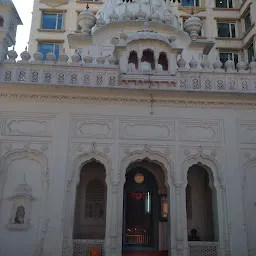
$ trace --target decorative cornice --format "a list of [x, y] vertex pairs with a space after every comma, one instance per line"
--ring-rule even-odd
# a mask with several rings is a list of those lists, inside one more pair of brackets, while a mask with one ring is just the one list
[[[153, 102], [151, 98], [129, 98], [126, 96], [105, 96], [107, 97], [99, 96], [82, 96], [74, 95], [46, 94], [40, 93], [36, 94], [22, 93], [0, 93], [0, 100], [21, 101], [30, 101], [53, 102], [66, 103], [79, 104], [83, 103], [112, 104], [125, 104], [149, 105]], [[229, 101], [225, 102], [216, 100], [198, 99], [193, 100], [191, 97], [187, 98], [185, 96], [185, 91], [183, 99], [154, 99], [154, 105], [161, 106], [168, 106], [191, 107], [200, 107], [217, 108], [252, 109], [256, 108], [256, 102], [251, 101], [247, 102], [235, 101]]]

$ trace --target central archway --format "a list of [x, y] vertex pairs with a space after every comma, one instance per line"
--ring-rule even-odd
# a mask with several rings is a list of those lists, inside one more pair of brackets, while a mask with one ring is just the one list
[[141, 167], [137, 167], [129, 171], [126, 175], [126, 182], [124, 186], [124, 216], [123, 220], [124, 226], [124, 235], [123, 239], [124, 249], [130, 250], [147, 249], [156, 249], [158, 245], [157, 239], [158, 229], [158, 210], [156, 206], [158, 204], [158, 200], [157, 196], [158, 192], [158, 186], [156, 181], [155, 176], [146, 169]]
[[135, 251], [139, 252], [146, 251], [158, 252], [162, 251], [167, 253], [168, 249], [168, 208], [168, 187], [165, 176], [165, 172], [160, 165], [148, 159], [132, 162], [126, 170], [123, 197], [123, 250], [126, 256]]

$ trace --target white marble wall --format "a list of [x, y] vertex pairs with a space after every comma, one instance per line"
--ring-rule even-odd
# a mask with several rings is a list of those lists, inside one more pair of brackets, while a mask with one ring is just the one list
[[[210, 105], [188, 107], [177, 105], [153, 106], [154, 114], [150, 115], [150, 106], [143, 104], [114, 104], [111, 100], [107, 103], [81, 103], [71, 104], [65, 101], [58, 103], [25, 101], [12, 101], [1, 100], [0, 107], [1, 133], [0, 137], [1, 155], [1, 177], [0, 234], [0, 255], [13, 255], [17, 252], [20, 256], [49, 255], [62, 256], [62, 245], [68, 249], [72, 241], [72, 235], [74, 200], [74, 193], [78, 179], [81, 164], [93, 157], [102, 162], [106, 167], [108, 190], [109, 205], [107, 207], [107, 217], [106, 246], [108, 255], [120, 255], [122, 224], [122, 185], [126, 169], [131, 162], [146, 157], [163, 165], [169, 186], [171, 214], [172, 218], [169, 227], [172, 233], [168, 245], [174, 255], [183, 255], [178, 253], [180, 248], [185, 254], [186, 248], [186, 233], [185, 200], [186, 170], [191, 164], [201, 162], [212, 169], [217, 189], [220, 232], [222, 254], [236, 256], [247, 255], [247, 243], [250, 250], [255, 252], [255, 211], [255, 187], [253, 181], [255, 177], [256, 149], [256, 115], [255, 110], [242, 109], [242, 105], [236, 109], [218, 107], [216, 103], [213, 109]], [[12, 200], [8, 199], [13, 193], [16, 186], [21, 185], [23, 174], [27, 173], [27, 182], [32, 188], [32, 193], [35, 198], [32, 202], [31, 215], [31, 227], [26, 231], [9, 230], [7, 226], [12, 207]]]

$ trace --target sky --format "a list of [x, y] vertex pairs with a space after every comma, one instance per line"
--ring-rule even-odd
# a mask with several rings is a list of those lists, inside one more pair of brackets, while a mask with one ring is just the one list
[[30, 31], [31, 21], [32, 16], [33, 4], [34, 0], [13, 0], [14, 5], [15, 5], [18, 12], [20, 16], [23, 23], [23, 25], [18, 26], [18, 27], [15, 50], [17, 51], [18, 55], [23, 51], [28, 44]]

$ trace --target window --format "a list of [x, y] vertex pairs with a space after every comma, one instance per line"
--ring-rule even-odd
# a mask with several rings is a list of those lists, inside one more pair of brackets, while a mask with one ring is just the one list
[[223, 66], [225, 62], [229, 59], [234, 61], [235, 65], [238, 63], [238, 55], [237, 53], [227, 52], [220, 52], [219, 54], [220, 60], [223, 64]]
[[56, 56], [57, 60], [58, 59], [60, 51], [60, 44], [54, 43], [39, 43], [39, 51], [43, 54], [43, 58], [44, 60], [46, 59], [46, 55], [50, 52], [53, 52]]
[[197, 7], [201, 6], [201, 0], [182, 0], [182, 6], [197, 6]]
[[234, 23], [217, 23], [218, 33], [218, 37], [230, 37], [235, 38], [236, 36], [236, 24]]
[[248, 12], [245, 17], [244, 19], [245, 31], [248, 31], [250, 28], [252, 24], [251, 23], [251, 17], [250, 12]]
[[63, 20], [63, 14], [59, 13], [43, 13], [42, 16], [42, 29], [59, 30], [63, 29], [62, 28]]
[[233, 8], [233, 1], [231, 0], [216, 0], [216, 7], [219, 8]]
[[254, 46], [252, 42], [248, 48], [247, 47], [248, 59], [249, 64], [250, 63], [254, 57]]

